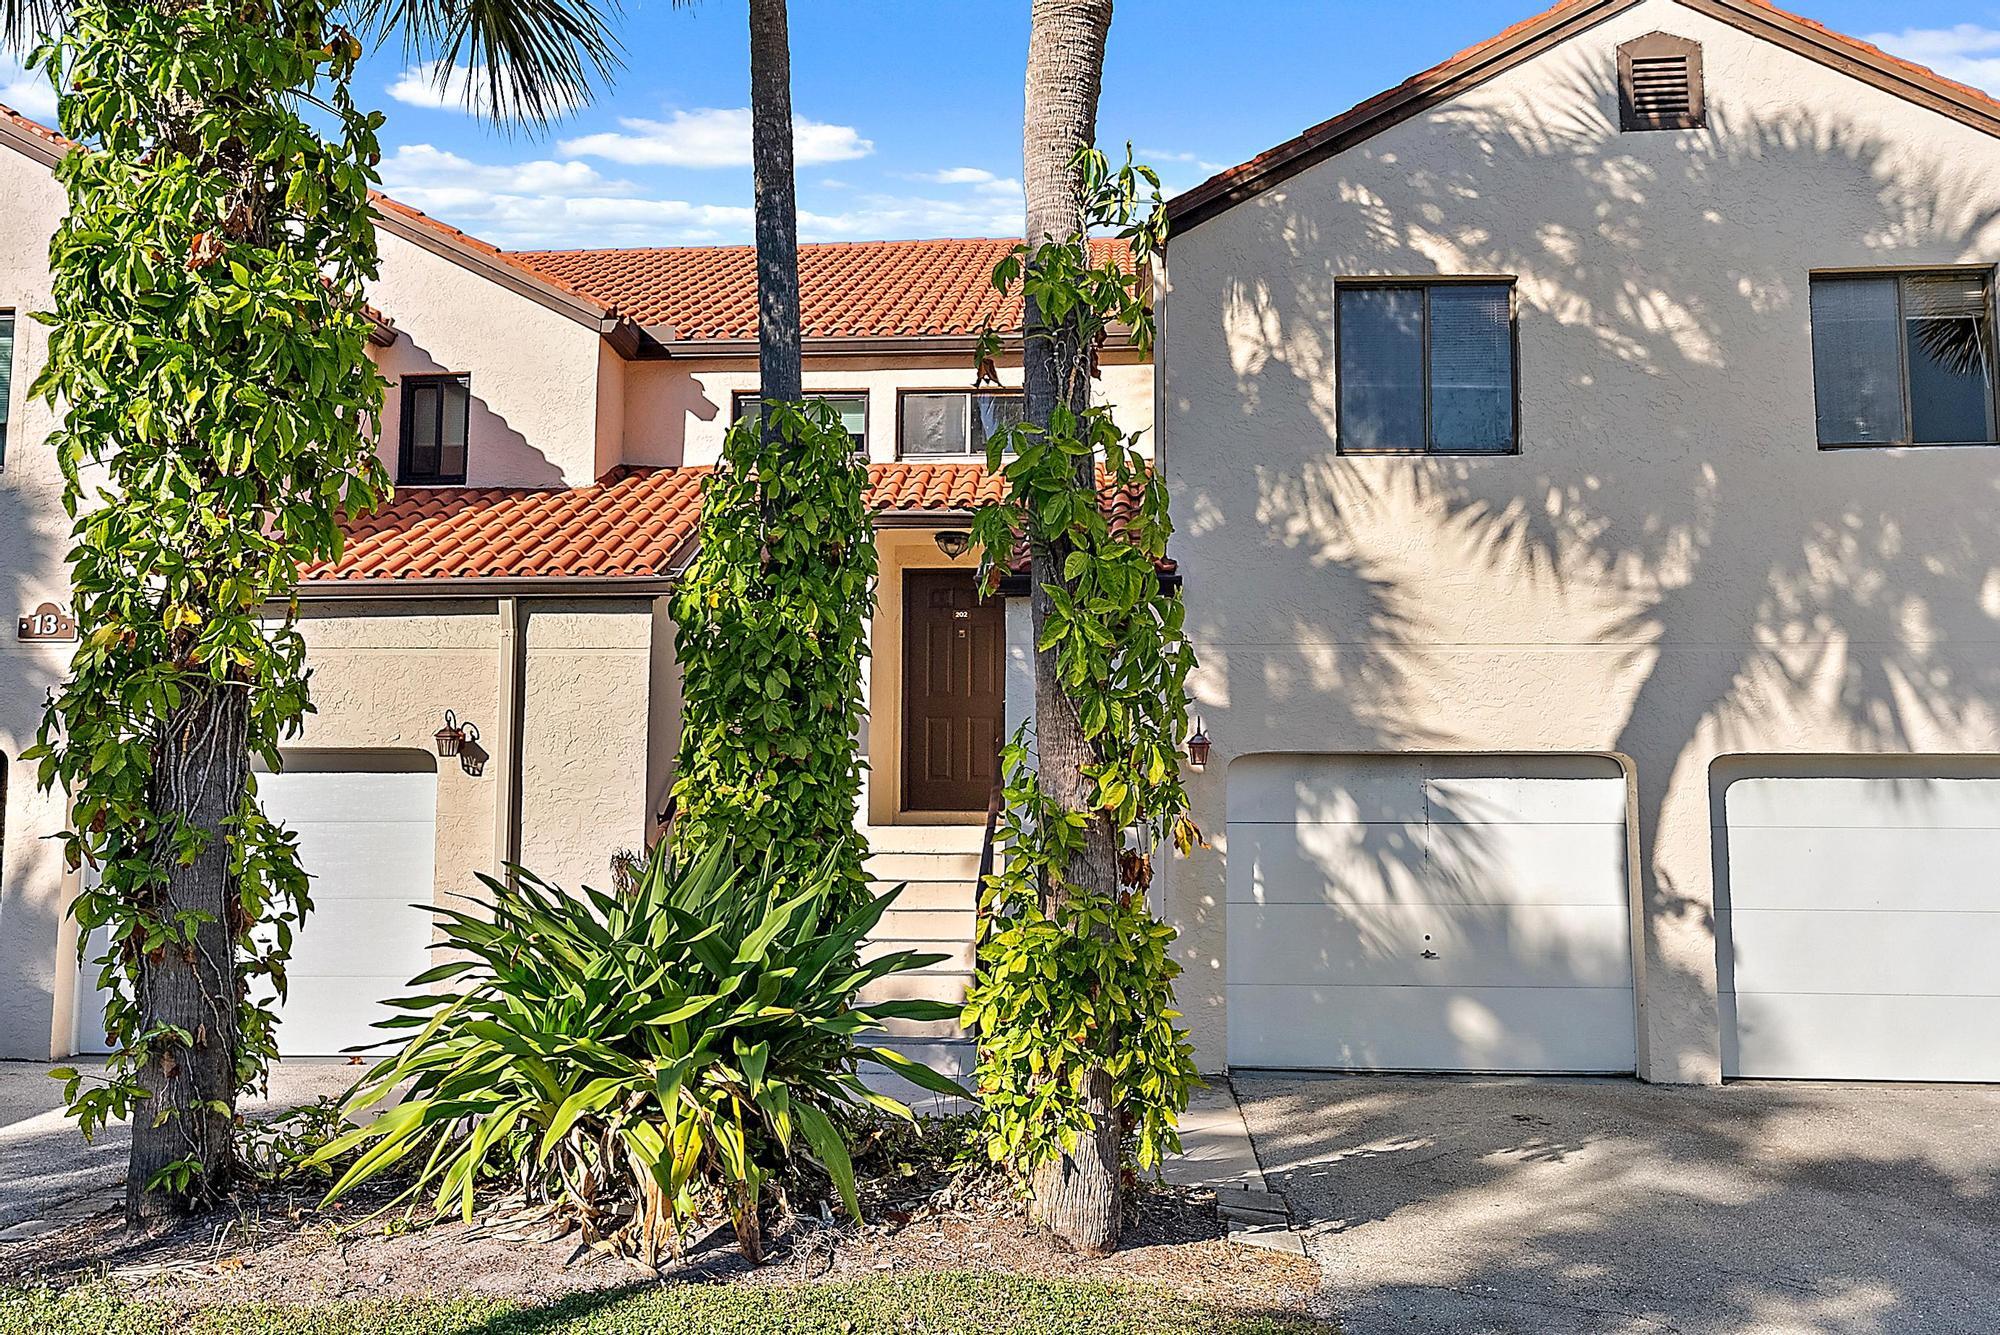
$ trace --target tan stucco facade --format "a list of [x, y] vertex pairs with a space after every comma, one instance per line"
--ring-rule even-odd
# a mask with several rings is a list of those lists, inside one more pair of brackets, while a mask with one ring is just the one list
[[46, 253], [65, 203], [46, 165], [0, 146], [0, 200], [5, 200], [6, 226], [0, 228], [0, 308], [16, 312], [16, 343], [7, 454], [0, 464], [0, 583], [7, 600], [0, 612], [0, 765], [4, 765], [4, 809], [0, 809], [0, 1055], [41, 1057], [68, 1040], [67, 1028], [68, 980], [54, 967], [63, 932], [63, 906], [74, 888], [56, 845], [46, 837], [62, 829], [67, 807], [60, 795], [41, 792], [31, 765], [18, 764], [17, 757], [33, 743], [46, 693], [65, 673], [71, 646], [18, 642], [13, 620], [44, 602], [68, 603], [63, 558], [70, 526], [60, 506], [62, 480], [55, 458], [44, 442], [56, 423], [45, 404], [28, 400], [28, 386], [45, 359], [46, 330], [27, 313], [46, 308], [51, 299]]
[[[624, 459], [631, 464], [649, 466], [711, 465], [720, 458], [736, 395], [753, 393], [759, 384], [755, 358], [735, 357], [724, 359], [681, 358], [632, 362], [625, 366]], [[804, 386], [808, 392], [864, 393], [868, 401], [866, 442], [869, 462], [896, 461], [900, 397], [907, 391], [972, 389], [975, 375], [970, 352], [933, 353], [806, 356]], [[1154, 401], [1152, 365], [1128, 350], [1108, 351], [1095, 392], [1098, 401], [1111, 405], [1122, 429], [1141, 436], [1142, 448], [1151, 452]], [[1022, 371], [1018, 356], [1000, 359], [996, 369], [1003, 387], [1019, 389]]]
[[[1162, 903], [1181, 931], [1181, 999], [1205, 1068], [1220, 1067], [1227, 1049], [1225, 903], [1226, 796], [1235, 759], [1276, 752], [1561, 752], [1614, 756], [1629, 774], [1639, 1073], [1656, 1081], [1710, 1082], [1720, 1078], [1710, 774], [1719, 757], [1748, 754], [1989, 753], [2000, 749], [2000, 454], [1989, 448], [1821, 451], [1816, 444], [1807, 285], [1813, 270], [2000, 261], [2000, 141], [1669, 0], [1648, 0], [1173, 237], [1164, 280], [1160, 440], [1200, 668], [1193, 687], [1215, 754], [1190, 791], [1211, 846], [1165, 872]], [[1511, 457], [1358, 457], [1337, 450], [1333, 302], [1337, 279], [1387, 275], [1508, 275], [1517, 283], [1520, 453]], [[1617, 44], [1659, 29], [1702, 43], [1709, 106], [1706, 130], [1620, 134], [1615, 79]]]

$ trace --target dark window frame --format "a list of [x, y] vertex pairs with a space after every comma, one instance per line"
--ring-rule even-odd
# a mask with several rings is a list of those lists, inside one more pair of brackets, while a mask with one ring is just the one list
[[[1430, 275], [1422, 276], [1374, 276], [1337, 279], [1335, 284], [1333, 365], [1335, 369], [1336, 453], [1359, 457], [1376, 456], [1499, 458], [1514, 457], [1522, 454], [1518, 278], [1512, 275]], [[1510, 447], [1504, 450], [1434, 448], [1430, 442], [1433, 429], [1430, 331], [1430, 289], [1451, 286], [1504, 286], [1508, 292], [1510, 399]], [[1424, 296], [1422, 347], [1422, 413], [1426, 442], [1421, 446], [1350, 446], [1343, 393], [1338, 381], [1343, 334], [1341, 293], [1345, 289], [1422, 289]]]
[[[857, 444], [857, 451], [866, 455], [873, 434], [872, 395], [865, 387], [824, 388], [809, 388], [803, 391], [805, 399], [834, 398], [858, 398], [862, 401], [863, 415], [862, 435]], [[761, 391], [754, 389], [730, 391], [731, 412], [729, 422], [731, 426], [742, 419], [744, 405], [748, 402], [761, 402]]]
[[0, 351], [0, 391], [0, 471], [5, 471], [12, 427], [11, 408], [14, 362], [18, 354], [18, 325], [17, 312], [11, 307], [0, 307], [0, 325], [5, 325], [6, 335], [4, 346]]
[[973, 389], [960, 384], [939, 386], [906, 386], [897, 388], [895, 446], [895, 460], [916, 462], [978, 460], [986, 458], [984, 450], [950, 454], [905, 454], [903, 447], [907, 400], [910, 396], [950, 394], [962, 397], [966, 401], [967, 423], [967, 439], [970, 440], [970, 425], [971, 399], [980, 396], [1006, 397], [1020, 399], [1025, 409], [1026, 388], [984, 386]]
[[[1620, 130], [1627, 133], [1652, 131], [1701, 129], [1706, 127], [1705, 90], [1702, 47], [1699, 42], [1664, 32], [1657, 31], [1621, 44], [1617, 49]], [[1688, 102], [1685, 112], [1658, 116], [1639, 107], [1635, 79], [1635, 61], [1681, 58], [1686, 62]]]
[[[1809, 272], [1807, 326], [1809, 372], [1812, 380], [1816, 450], [1823, 452], [1899, 449], [1956, 449], [2000, 446], [2000, 336], [2000, 294], [1996, 294], [1996, 282], [2000, 280], [2000, 267], [1989, 265], [1940, 265], [1882, 266], [1813, 269]], [[1872, 279], [1892, 280], [1896, 296], [1898, 373], [1901, 393], [1902, 433], [1894, 440], [1829, 442], [1819, 438], [1819, 383], [1815, 324], [1811, 312], [1811, 290], [1821, 279]], [[1979, 277], [1986, 281], [1988, 352], [1987, 364], [1988, 412], [1993, 426], [1992, 439], [1959, 441], [1916, 441], [1911, 390], [1905, 288], [1908, 279], [1957, 277]]]
[[[439, 373], [405, 374], [400, 383], [400, 414], [397, 486], [466, 486], [471, 450], [470, 426], [472, 398], [469, 373]], [[418, 388], [456, 382], [465, 390], [466, 418], [465, 458], [456, 476], [443, 473], [421, 474], [414, 468], [413, 399]], [[438, 459], [442, 460], [442, 443], [440, 439]], [[441, 411], [439, 418], [440, 431], [444, 420]]]

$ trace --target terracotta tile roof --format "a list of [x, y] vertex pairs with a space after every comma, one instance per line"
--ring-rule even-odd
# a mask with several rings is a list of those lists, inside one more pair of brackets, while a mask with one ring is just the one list
[[39, 141], [49, 149], [58, 154], [65, 152], [72, 146], [68, 140], [56, 131], [25, 116], [4, 104], [0, 104], [0, 121], [27, 138]]
[[[1192, 226], [1439, 101], [1458, 94], [1581, 27], [1631, 7], [1639, 0], [1560, 0], [1556, 4], [1244, 162], [1219, 173], [1168, 202], [1169, 218], [1181, 229]], [[1794, 46], [1808, 57], [1896, 94], [1941, 110], [1990, 133], [2000, 134], [2000, 99], [1762, 0], [1679, 0], [1688, 7], [1761, 36]]]
[[[567, 489], [491, 488], [425, 488], [400, 491], [383, 510], [347, 525], [347, 545], [338, 563], [304, 566], [300, 577], [307, 582], [562, 578], [659, 578], [677, 570], [698, 530], [702, 480], [713, 470], [703, 467], [617, 470], [590, 486]], [[887, 463], [870, 465], [869, 505], [874, 512], [950, 512], [972, 509], [1000, 496], [1001, 481], [977, 463]], [[1130, 518], [1139, 501], [1137, 484], [1114, 489], [1106, 478], [1102, 499], [1115, 527]]]
[[693, 530], [699, 510], [701, 469], [618, 470], [593, 485], [568, 489], [464, 488], [416, 488], [399, 491], [387, 507], [347, 525], [347, 543], [338, 563], [303, 566], [301, 580], [422, 580], [479, 578], [609, 578], [665, 575]]
[[[992, 270], [1017, 242], [1009, 239], [956, 239], [818, 244], [800, 246], [802, 333], [811, 338], [977, 335], [988, 323], [1004, 332], [1020, 329], [1020, 297], [1004, 298], [992, 287]], [[745, 340], [757, 336], [755, 249], [739, 246], [513, 252], [512, 257], [551, 280], [589, 294], [643, 325], [669, 327], [677, 340]], [[1129, 250], [1123, 242], [1106, 239], [1092, 242], [1100, 256], [1118, 255], [1129, 265]]]

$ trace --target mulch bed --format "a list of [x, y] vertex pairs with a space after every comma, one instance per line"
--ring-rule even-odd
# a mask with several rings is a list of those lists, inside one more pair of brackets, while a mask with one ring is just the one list
[[[328, 1208], [320, 1205], [323, 1181], [241, 1191], [228, 1210], [145, 1240], [128, 1237], [117, 1214], [106, 1214], [0, 1249], [0, 1284], [64, 1286], [108, 1276], [140, 1296], [193, 1305], [262, 1301], [296, 1303], [383, 1296], [493, 1297], [540, 1306], [573, 1294], [628, 1287], [654, 1278], [630, 1262], [579, 1247], [575, 1235], [556, 1241], [502, 1240], [488, 1216], [473, 1223], [408, 1221], [401, 1210], [378, 1213], [397, 1193], [394, 1184], [368, 1187]], [[801, 1283], [909, 1271], [984, 1270], [1068, 1279], [1160, 1285], [1226, 1311], [1303, 1311], [1319, 1279], [1307, 1261], [1230, 1244], [1210, 1193], [1145, 1183], [1128, 1194], [1128, 1224], [1120, 1250], [1105, 1259], [1078, 1256], [1030, 1225], [1012, 1184], [996, 1173], [953, 1167], [929, 1147], [907, 1136], [860, 1155], [866, 1224], [858, 1227], [815, 1204], [773, 1227], [766, 1265], [752, 1268], [737, 1253], [726, 1225], [698, 1238], [683, 1260], [663, 1263], [658, 1282]]]

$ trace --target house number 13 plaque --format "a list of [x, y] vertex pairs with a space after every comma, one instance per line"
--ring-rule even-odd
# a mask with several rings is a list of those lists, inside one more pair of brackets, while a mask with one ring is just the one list
[[43, 603], [31, 613], [21, 616], [18, 621], [17, 638], [22, 641], [35, 642], [72, 642], [78, 640], [78, 626], [76, 620], [53, 603]]

